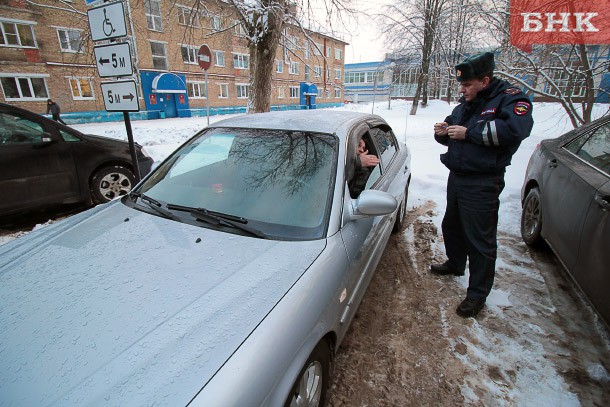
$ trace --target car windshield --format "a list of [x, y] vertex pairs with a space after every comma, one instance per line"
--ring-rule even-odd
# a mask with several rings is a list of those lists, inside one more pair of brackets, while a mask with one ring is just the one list
[[[191, 214], [190, 222], [210, 227], [207, 223], [198, 222], [192, 211], [188, 212], [185, 208], [199, 209], [241, 218], [251, 227], [262, 232], [269, 238], [286, 239], [313, 239], [322, 237], [326, 231], [332, 191], [334, 187], [338, 145], [338, 139], [332, 135], [306, 132], [234, 128], [214, 128], [205, 130], [174, 153], [144, 182], [138, 192], [160, 202], [183, 219]], [[239, 230], [226, 230], [237, 234]]]

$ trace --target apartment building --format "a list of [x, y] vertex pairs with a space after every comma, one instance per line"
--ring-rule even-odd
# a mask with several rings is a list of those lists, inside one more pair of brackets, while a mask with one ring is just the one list
[[[122, 0], [128, 36], [114, 41], [129, 43], [134, 67], [133, 78], [138, 86], [140, 112], [132, 115], [143, 118], [154, 118], [205, 115], [208, 101], [211, 114], [246, 112], [250, 83], [250, 55], [245, 31], [231, 5], [221, 0], [211, 0], [202, 4], [193, 0]], [[91, 42], [87, 9], [104, 4], [103, 0], [5, 0], [0, 3], [0, 101], [38, 112], [46, 112], [46, 99], [51, 98], [61, 104], [63, 117], [77, 121], [85, 117], [89, 120], [102, 120], [107, 117], [99, 83], [114, 80], [99, 78], [95, 62], [93, 48], [110, 42]], [[293, 26], [287, 26], [277, 51], [273, 72], [272, 109], [294, 109], [333, 106], [343, 103], [344, 48], [347, 44], [339, 39]], [[197, 52], [204, 43], [212, 50], [212, 63], [208, 73], [208, 85], [206, 89], [204, 72], [198, 64]]]

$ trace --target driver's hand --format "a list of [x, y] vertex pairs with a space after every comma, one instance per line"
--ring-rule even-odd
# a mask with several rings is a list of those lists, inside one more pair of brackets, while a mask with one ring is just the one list
[[361, 154], [359, 154], [360, 161], [362, 166], [365, 167], [371, 167], [375, 166], [379, 164], [379, 160], [377, 156], [369, 154], [368, 155], [368, 150], [366, 150]]

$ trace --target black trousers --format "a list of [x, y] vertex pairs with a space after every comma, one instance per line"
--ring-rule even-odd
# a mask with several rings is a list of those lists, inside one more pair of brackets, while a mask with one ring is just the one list
[[59, 114], [52, 114], [53, 120], [60, 122], [65, 125], [67, 124], [61, 119]]
[[489, 294], [493, 285], [495, 273], [495, 264], [497, 256], [497, 232], [499, 201], [499, 196], [504, 187], [504, 174], [492, 175], [461, 175], [451, 172], [448, 179], [447, 188], [447, 207], [442, 223], [442, 229], [446, 252], [450, 267], [460, 271], [465, 269], [467, 258], [469, 265], [469, 286], [467, 290], [467, 297], [478, 300], [485, 299]]

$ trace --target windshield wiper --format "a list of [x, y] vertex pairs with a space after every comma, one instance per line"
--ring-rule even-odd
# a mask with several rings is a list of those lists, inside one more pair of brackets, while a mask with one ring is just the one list
[[161, 202], [158, 201], [142, 193], [137, 192], [133, 192], [129, 195], [134, 197], [139, 198], [141, 202], [145, 203], [148, 207], [152, 209], [164, 217], [170, 219], [177, 221], [181, 221], [179, 218], [169, 211], [163, 208]]
[[194, 217], [198, 220], [212, 225], [219, 226], [219, 225], [232, 227], [246, 232], [254, 236], [261, 238], [269, 238], [264, 232], [246, 225], [249, 221], [242, 217], [237, 216], [214, 211], [211, 211], [204, 208], [198, 208], [172, 204], [167, 204], [167, 208], [171, 210], [177, 210], [189, 212]]

